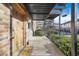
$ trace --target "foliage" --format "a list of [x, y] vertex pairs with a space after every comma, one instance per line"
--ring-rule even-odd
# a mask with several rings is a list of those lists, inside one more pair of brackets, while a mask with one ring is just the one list
[[71, 48], [70, 43], [69, 39], [70, 41], [70, 38], [65, 36], [60, 36], [60, 37], [56, 34], [52, 34], [51, 37], [51, 41], [53, 41], [60, 49], [65, 55], [71, 55], [70, 50]]
[[40, 29], [39, 29], [35, 31], [33, 35], [36, 36], [43, 36], [43, 31]]
[[79, 57], [79, 40], [78, 38], [77, 45], [77, 54]]

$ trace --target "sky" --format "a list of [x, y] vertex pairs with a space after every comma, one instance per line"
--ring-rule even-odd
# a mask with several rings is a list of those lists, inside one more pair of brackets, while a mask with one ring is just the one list
[[[66, 6], [66, 7], [62, 12], [61, 16], [66, 14], [68, 16], [64, 17], [61, 17], [61, 23], [67, 22], [71, 20], [71, 3], [67, 3]], [[78, 3], [76, 7], [77, 19], [79, 18], [79, 5]], [[57, 24], [58, 22], [59, 17], [57, 17], [54, 19]]]

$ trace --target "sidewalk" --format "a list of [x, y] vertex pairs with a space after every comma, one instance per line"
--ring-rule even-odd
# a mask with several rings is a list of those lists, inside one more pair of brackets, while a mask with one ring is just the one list
[[33, 49], [31, 55], [32, 56], [64, 56], [64, 55], [52, 42], [46, 37], [44, 36], [40, 37], [42, 36], [35, 36], [37, 37], [33, 37], [33, 39], [29, 41], [30, 45], [34, 46], [33, 47]]

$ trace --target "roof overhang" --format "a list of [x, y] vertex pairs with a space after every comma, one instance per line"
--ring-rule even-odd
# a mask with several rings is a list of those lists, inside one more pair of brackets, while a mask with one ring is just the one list
[[45, 20], [45, 19], [49, 13], [56, 4], [54, 3], [29, 3], [24, 5], [28, 8], [30, 14], [31, 14], [33, 20]]
[[12, 11], [11, 9], [12, 13], [12, 16], [16, 18], [21, 21], [25, 21], [29, 19], [30, 16], [27, 10], [24, 6], [25, 5], [21, 4], [15, 3], [16, 4], [11, 4], [12, 6]]

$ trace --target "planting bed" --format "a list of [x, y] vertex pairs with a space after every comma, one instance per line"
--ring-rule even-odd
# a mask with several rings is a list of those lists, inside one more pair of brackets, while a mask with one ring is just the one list
[[[62, 35], [59, 37], [60, 36], [56, 34], [52, 34], [50, 37], [51, 41], [55, 43], [60, 50], [66, 55], [69, 56], [71, 55], [71, 46], [70, 42], [71, 38], [64, 35]], [[78, 49], [77, 47], [77, 55], [79, 55], [79, 38], [78, 40], [77, 43], [78, 41], [77, 45]]]

